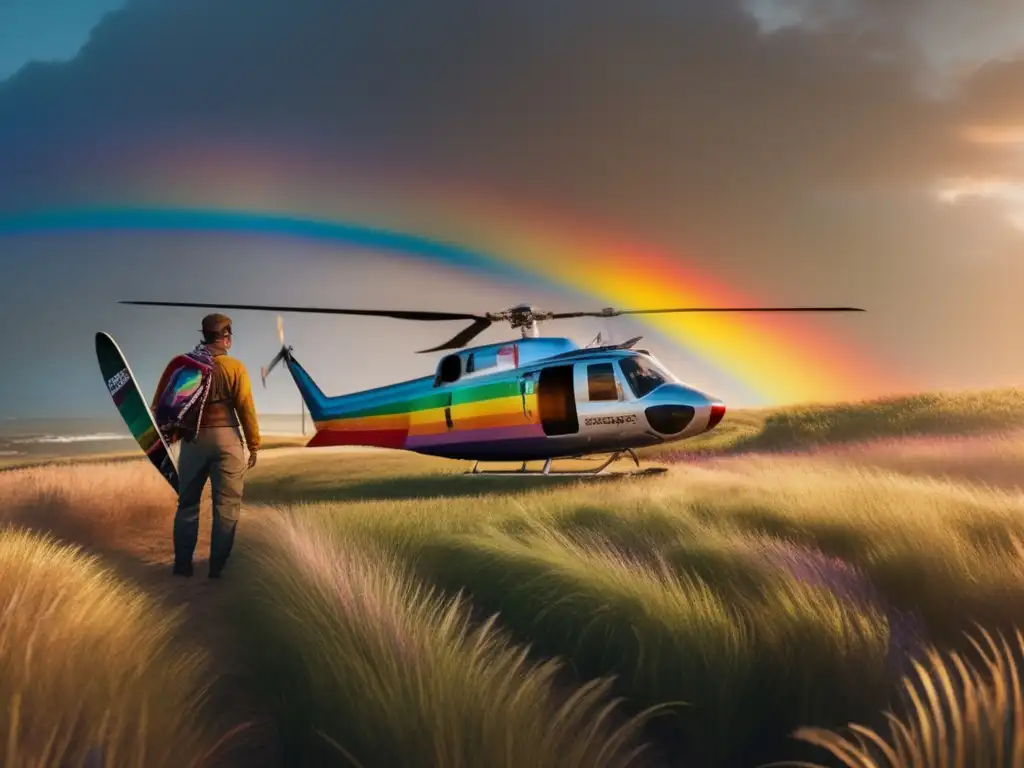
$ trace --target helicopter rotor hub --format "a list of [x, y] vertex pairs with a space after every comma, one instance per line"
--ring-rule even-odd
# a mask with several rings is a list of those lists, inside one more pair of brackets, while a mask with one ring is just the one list
[[544, 313], [536, 310], [531, 305], [519, 305], [500, 313], [500, 318], [509, 322], [510, 326], [514, 329], [530, 328], [534, 327], [537, 321], [544, 319]]

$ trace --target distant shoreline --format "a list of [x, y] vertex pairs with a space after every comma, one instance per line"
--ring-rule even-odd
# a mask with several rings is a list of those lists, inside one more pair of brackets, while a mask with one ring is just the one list
[[[100, 418], [84, 417], [5, 417], [0, 420], [0, 468], [5, 468], [98, 460], [122, 461], [142, 457], [142, 453], [125, 424], [115, 412]], [[299, 415], [259, 414], [258, 421], [265, 448], [303, 446], [316, 432], [315, 426], [308, 418], [304, 426]]]
[[[131, 447], [115, 450], [84, 450], [73, 453], [43, 452], [14, 455], [0, 455], [0, 471], [20, 469], [58, 464], [70, 464], [139, 461], [147, 460], [138, 445], [132, 445], [130, 436], [128, 440]], [[270, 452], [285, 449], [303, 448], [312, 436], [297, 434], [275, 434], [264, 439], [262, 450]]]

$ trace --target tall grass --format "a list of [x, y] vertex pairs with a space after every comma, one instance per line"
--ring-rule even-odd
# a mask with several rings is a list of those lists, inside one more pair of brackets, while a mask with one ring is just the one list
[[[821, 584], [806, 583], [778, 568], [737, 563], [731, 582], [703, 577], [678, 551], [671, 562], [656, 555], [645, 559], [625, 554], [606, 539], [587, 535], [580, 542], [550, 530], [515, 539], [501, 534], [443, 539], [425, 543], [418, 563], [424, 576], [453, 590], [465, 590], [481, 610], [500, 612], [500, 621], [544, 654], [566, 656], [580, 679], [616, 675], [616, 690], [634, 709], [676, 702], [670, 717], [655, 719], [651, 733], [696, 764], [739, 764], [770, 752], [771, 742], [804, 722], [828, 722], [853, 712], [866, 714], [883, 701], [891, 680], [887, 664], [890, 630], [886, 616], [871, 603], [851, 604]], [[742, 559], [741, 545], [733, 552]]]
[[641, 751], [633, 738], [643, 720], [623, 721], [606, 695], [610, 681], [596, 680], [574, 691], [557, 686], [557, 663], [528, 664], [525, 650], [508, 644], [490, 620], [473, 629], [467, 605], [461, 600], [443, 601], [410, 578], [399, 562], [387, 554], [355, 545], [344, 537], [330, 536], [319, 526], [266, 509], [250, 525], [243, 556], [255, 575], [244, 590], [241, 618], [252, 638], [253, 661], [271, 693], [276, 693], [286, 752], [295, 763], [466, 767], [473, 766], [603, 767], [633, 765]]
[[887, 397], [855, 402], [790, 406], [729, 412], [716, 430], [679, 444], [672, 444], [643, 451], [649, 455], [674, 456], [800, 450], [823, 446], [911, 436], [968, 435], [1024, 429], [1024, 388], [1004, 388], [992, 390], [960, 392], [930, 392], [912, 395]]
[[931, 392], [907, 396], [831, 405], [782, 408], [772, 412], [766, 420], [760, 437], [746, 441], [746, 449], [801, 447], [828, 442], [842, 442], [880, 437], [947, 434], [968, 434], [1024, 427], [1024, 389], [1013, 388], [987, 391], [954, 393]]
[[[883, 766], [884, 714], [913, 655], [925, 640], [956, 653], [966, 666], [972, 648], [962, 632], [975, 621], [994, 632], [1011, 630], [1024, 620], [1024, 494], [850, 466], [811, 457], [733, 459], [675, 468], [666, 477], [633, 484], [579, 484], [542, 491], [487, 493], [494, 487], [438, 471], [440, 465], [389, 457], [386, 474], [406, 473], [401, 483], [374, 474], [373, 462], [313, 453], [314, 468], [285, 457], [257, 466], [252, 483], [270, 501], [371, 498], [377, 501], [296, 505], [284, 513], [247, 508], [240, 528], [239, 553], [237, 614], [253, 673], [274, 696], [288, 755], [297, 764], [513, 765], [617, 765], [629, 762], [635, 745], [648, 740], [683, 765], [755, 766], [822, 744], [838, 723], [859, 722]], [[0, 498], [23, 509], [68, 507], [88, 527], [90, 515], [153, 524], [165, 502], [156, 486], [125, 495], [127, 465], [69, 481], [42, 470], [17, 487], [0, 474]], [[929, 739], [908, 691], [909, 717], [890, 740]], [[959, 695], [943, 712], [971, 723], [971, 699]], [[924, 682], [918, 668], [918, 700], [930, 710], [929, 684], [942, 696], [942, 678]], [[949, 661], [955, 691], [966, 690], [955, 662]], [[809, 738], [794, 743], [788, 735], [803, 725]], [[651, 720], [647, 707], [671, 704]], [[610, 696], [626, 699], [612, 709]]]
[[205, 693], [206, 661], [202, 653], [177, 650], [170, 645], [179, 622], [139, 590], [120, 581], [94, 558], [82, 555], [77, 549], [7, 526], [0, 530], [0, 695], [4, 716], [0, 724], [0, 757], [5, 768], [80, 765], [89, 757], [92, 766], [197, 766], [215, 744], [198, 711]]
[[176, 502], [174, 491], [150, 464], [101, 462], [94, 464], [71, 464], [59, 466], [12, 469], [0, 472], [0, 519], [90, 545], [120, 545], [140, 533], [149, 534], [163, 523], [169, 532]]
[[[978, 435], [956, 438], [944, 436], [909, 439], [889, 439], [830, 447], [815, 452], [814, 460], [886, 469], [913, 476], [946, 479], [977, 486], [997, 487], [1018, 491], [1024, 489], [1024, 441], [1020, 432], [997, 435]], [[743, 460], [737, 457], [731, 461]]]
[[909, 663], [907, 657], [926, 640], [956, 646], [973, 620], [999, 630], [1024, 618], [1024, 564], [1016, 543], [1024, 540], [1024, 495], [813, 461], [749, 460], [727, 470], [677, 466], [666, 478], [633, 484], [586, 484], [544, 492], [475, 497], [302, 506], [292, 513], [350, 541], [370, 541], [393, 548], [427, 582], [469, 597], [482, 616], [499, 612], [499, 622], [539, 654], [565, 657], [579, 680], [616, 675], [614, 690], [634, 712], [652, 704], [675, 703], [670, 714], [654, 719], [647, 730], [683, 758], [720, 765], [754, 765], [787, 753], [785, 734], [800, 725], [828, 726], [854, 719], [868, 720], [882, 708]]
[[728, 473], [695, 473], [688, 497], [677, 505], [702, 520], [744, 531], [783, 538], [824, 551], [860, 567], [892, 604], [920, 616], [934, 639], [956, 643], [972, 621], [997, 630], [1013, 627], [1024, 615], [1024, 565], [1018, 542], [1024, 541], [1024, 495], [1018, 492], [959, 485], [948, 481], [849, 467], [752, 459]]
[[857, 725], [850, 725], [849, 735], [824, 729], [802, 728], [794, 735], [799, 739], [821, 747], [850, 768], [1018, 768], [1024, 764], [1024, 696], [1021, 689], [1020, 657], [1024, 650], [1024, 637], [1017, 631], [1015, 650], [1001, 634], [998, 641], [988, 632], [980, 630], [981, 641], [970, 638], [980, 660], [976, 663], [956, 653], [944, 654], [933, 648], [927, 653], [927, 665], [915, 662], [915, 674], [904, 679], [906, 712], [902, 718], [889, 712], [888, 737], [872, 729]]

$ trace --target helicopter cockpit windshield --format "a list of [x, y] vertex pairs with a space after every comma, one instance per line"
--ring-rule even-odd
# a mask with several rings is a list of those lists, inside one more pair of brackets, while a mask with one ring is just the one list
[[619, 359], [619, 365], [632, 391], [639, 400], [660, 386], [670, 381], [668, 376], [662, 372], [656, 364], [641, 356], [637, 355]]

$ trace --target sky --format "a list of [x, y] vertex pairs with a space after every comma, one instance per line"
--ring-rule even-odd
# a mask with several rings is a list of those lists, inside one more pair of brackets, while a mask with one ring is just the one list
[[5, 0], [0, 7], [0, 80], [8, 78], [30, 61], [63, 62], [73, 58], [89, 38], [90, 32], [104, 14], [122, 6], [121, 0]]
[[[1024, 303], [1024, 6], [1014, 0], [632, 0], [525, 0], [486, 7], [464, 0], [344, 2], [325, 0], [49, 0], [3, 4], [0, 15], [0, 321], [7, 330], [7, 359], [25, 362], [0, 374], [0, 417], [105, 415], [112, 409], [93, 357], [93, 332], [111, 331], [147, 393], [170, 356], [193, 345], [203, 311], [122, 306], [122, 299], [490, 311], [526, 301], [556, 310], [730, 303], [858, 306], [864, 314], [732, 319], [691, 315], [659, 320], [569, 321], [542, 329], [586, 343], [601, 329], [621, 340], [637, 334], [678, 376], [739, 406], [870, 397], [902, 392], [1018, 385], [1024, 375]], [[325, 391], [343, 393], [430, 373], [438, 356], [414, 354], [459, 331], [458, 324], [432, 324], [285, 314], [286, 341]], [[194, 214], [176, 231], [132, 228], [124, 214], [88, 231], [24, 225], [32, 211], [190, 210], [332, 222], [419, 238], [416, 249], [384, 248], [336, 234], [315, 239], [270, 223], [203, 228]], [[287, 376], [276, 375], [263, 390], [257, 372], [278, 348], [274, 313], [236, 313], [234, 353], [252, 373], [259, 410], [296, 412], [298, 395]], [[467, 266], [421, 243], [459, 247], [477, 260]], [[504, 339], [511, 329], [491, 328], [479, 341]]]

